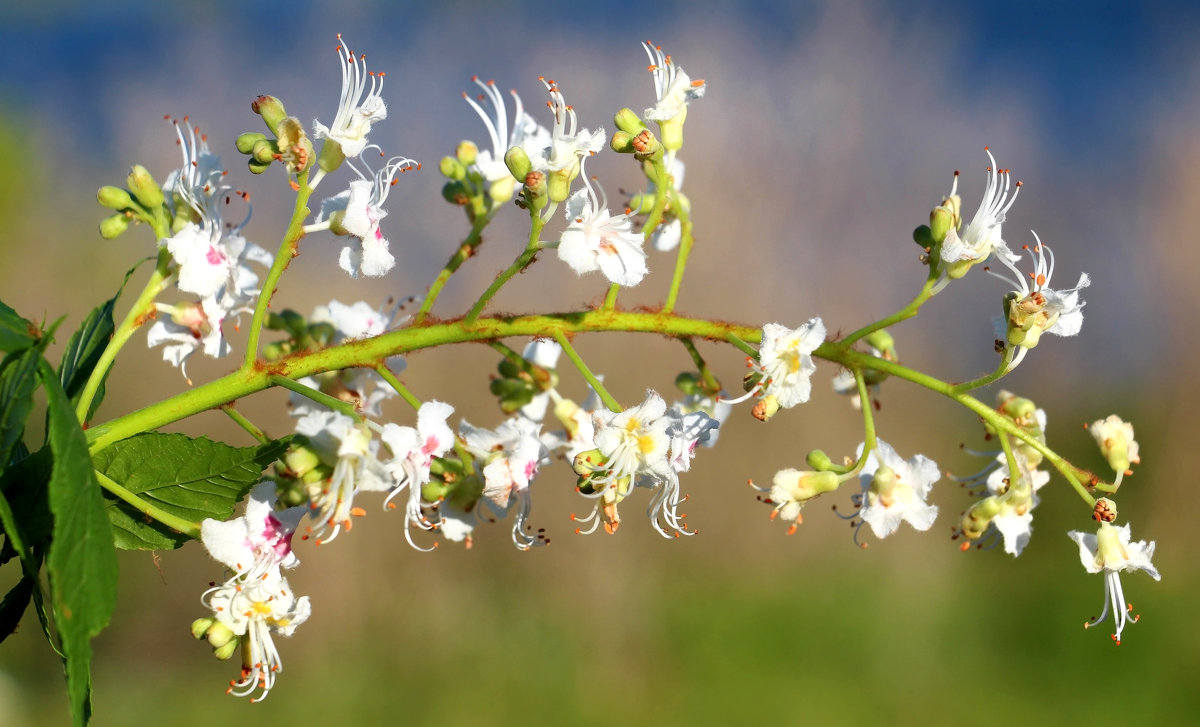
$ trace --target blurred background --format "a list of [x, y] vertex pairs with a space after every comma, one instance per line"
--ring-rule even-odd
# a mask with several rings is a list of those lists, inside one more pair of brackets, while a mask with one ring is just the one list
[[[802, 529], [789, 538], [743, 483], [801, 463], [808, 448], [848, 455], [862, 437], [857, 414], [827, 388], [832, 366], [817, 371], [813, 401], [762, 426], [741, 407], [683, 480], [697, 537], [663, 543], [629, 502], [618, 536], [574, 537], [568, 514], [582, 508], [565, 465], [546, 467], [536, 483], [533, 525], [548, 528], [553, 545], [523, 554], [510, 548], [507, 523], [482, 528], [474, 548], [415, 553], [404, 543], [401, 518], [375, 510], [327, 548], [301, 547], [292, 587], [313, 597], [313, 617], [292, 638], [277, 640], [286, 669], [267, 702], [255, 706], [222, 694], [237, 665], [218, 662], [187, 633], [202, 591], [220, 570], [196, 544], [168, 554], [122, 553], [119, 611], [95, 644], [95, 725], [193, 725], [242, 720], [361, 724], [851, 724], [1172, 723], [1200, 710], [1197, 547], [1181, 534], [1197, 505], [1190, 453], [1195, 439], [1200, 183], [1200, 7], [1193, 3], [950, 4], [921, 2], [605, 3], [570, 8], [511, 3], [337, 3], [0, 2], [0, 213], [0, 297], [27, 317], [77, 324], [154, 245], [143, 230], [101, 241], [94, 192], [141, 162], [160, 178], [179, 164], [172, 128], [162, 117], [190, 115], [256, 205], [246, 236], [273, 251], [290, 207], [282, 173], [251, 177], [232, 145], [237, 133], [261, 128], [247, 106], [258, 93], [275, 94], [302, 120], [330, 119], [339, 90], [335, 33], [386, 75], [387, 116], [370, 140], [426, 164], [394, 187], [383, 228], [400, 263], [385, 279], [351, 281], [334, 265], [340, 244], [322, 233], [308, 237], [274, 301], [276, 309], [421, 294], [468, 230], [460, 210], [442, 202], [436, 161], [464, 138], [487, 144], [482, 124], [461, 98], [473, 74], [517, 90], [544, 123], [539, 75], [556, 79], [584, 126], [608, 128], [617, 108], [653, 105], [640, 40], [657, 42], [709, 90], [690, 110], [683, 152], [698, 239], [679, 305], [686, 314], [795, 325], [819, 313], [831, 331], [849, 331], [906, 303], [925, 275], [909, 233], [945, 195], [956, 168], [967, 216], [979, 205], [988, 146], [1024, 185], [1004, 233], [1018, 247], [1036, 230], [1057, 252], [1060, 285], [1091, 274], [1082, 335], [1045, 341], [1004, 384], [1048, 409], [1050, 444], [1087, 467], [1104, 465], [1082, 424], [1115, 412], [1136, 424], [1143, 462], [1118, 499], [1136, 539], [1156, 539], [1161, 584], [1138, 572], [1125, 578], [1125, 593], [1144, 617], [1115, 648], [1109, 622], [1086, 633], [1080, 625], [1101, 608], [1102, 579], [1085, 574], [1065, 530], [1091, 528], [1088, 511], [1057, 476], [1043, 492], [1032, 542], [1019, 560], [995, 551], [960, 553], [948, 531], [970, 499], [949, 479], [933, 489], [942, 516], [924, 537], [907, 530], [861, 551], [828, 507], [844, 495], [809, 505]], [[964, 380], [993, 367], [991, 322], [1006, 286], [976, 270], [895, 331], [903, 362], [946, 378]], [[963, 475], [982, 465], [959, 447], [985, 447], [977, 420], [902, 381], [884, 386], [879, 431], [906, 458], [919, 451]], [[31, 618], [0, 649], [0, 726], [67, 723], [61, 670]], [[489, 348], [465, 346], [411, 356], [404, 380], [421, 398], [445, 398], [475, 424], [494, 427], [502, 418], [485, 387], [497, 357]], [[682, 347], [640, 337], [581, 336], [578, 347], [622, 402], [635, 403], [691, 366]], [[550, 255], [498, 296], [493, 311], [563, 310], [600, 301], [603, 280], [576, 277]], [[137, 336], [121, 356], [98, 421], [180, 392], [185, 381]], [[448, 285], [434, 312], [458, 316], [524, 245], [523, 217], [516, 209], [499, 217], [480, 252]], [[636, 165], [605, 151], [587, 165], [614, 196], [641, 188]], [[652, 253], [650, 278], [620, 298], [623, 306], [661, 303], [675, 258]], [[272, 434], [290, 431], [282, 396], [270, 392], [238, 405]], [[173, 428], [248, 445], [248, 437], [212, 413]], [[703, 346], [718, 375], [734, 388], [743, 362], [728, 348]], [[234, 368], [233, 359], [191, 362], [190, 376], [203, 382]], [[582, 397], [580, 380], [563, 369], [564, 391]], [[388, 412], [407, 423], [412, 415], [397, 403]]]

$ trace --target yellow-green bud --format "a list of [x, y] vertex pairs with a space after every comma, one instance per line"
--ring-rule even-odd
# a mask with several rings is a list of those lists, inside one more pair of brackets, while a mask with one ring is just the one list
[[134, 201], [127, 190], [109, 185], [100, 188], [97, 193], [97, 200], [103, 206], [115, 210], [123, 210], [134, 206]]
[[238, 136], [235, 142], [235, 145], [239, 153], [246, 154], [250, 154], [258, 142], [267, 139], [266, 135], [260, 132], [247, 132]]
[[279, 147], [275, 141], [264, 138], [254, 144], [250, 151], [251, 158], [255, 161], [268, 165], [273, 162], [279, 152]]
[[207, 640], [213, 647], [220, 648], [236, 638], [236, 635], [228, 626], [218, 621], [211, 625], [205, 634]]
[[623, 108], [614, 115], [614, 123], [618, 129], [631, 135], [635, 135], [646, 129], [646, 125], [640, 117], [630, 108]]
[[780, 410], [780, 406], [775, 395], [772, 394], [765, 397], [755, 404], [751, 411], [752, 415], [757, 419], [764, 422], [768, 421]]
[[637, 194], [631, 198], [628, 205], [633, 214], [647, 213], [652, 209], [655, 199], [653, 194]]
[[220, 647], [214, 648], [214, 656], [218, 659], [224, 661], [232, 657], [237, 651], [241, 644], [241, 638], [235, 638]]
[[630, 145], [638, 159], [662, 158], [664, 146], [648, 129], [644, 129], [630, 140]]
[[894, 351], [895, 345], [894, 337], [887, 330], [877, 330], [864, 337], [865, 342], [869, 345], [884, 353]]
[[519, 181], [526, 180], [527, 176], [531, 173], [532, 166], [526, 153], [520, 146], [514, 146], [505, 153], [504, 160], [507, 167], [514, 178]]
[[618, 130], [613, 135], [610, 140], [610, 148], [617, 153], [632, 153], [635, 151], [632, 145], [635, 134], [626, 131]]
[[951, 209], [944, 205], [932, 209], [930, 216], [930, 226], [929, 224], [930, 237], [934, 243], [940, 243], [944, 240], [946, 235], [954, 224], [954, 215]]
[[271, 162], [262, 162], [258, 161], [253, 158], [249, 158], [247, 164], [249, 171], [254, 174], [261, 174], [267, 171], [271, 167]]
[[601, 452], [597, 448], [578, 453], [572, 463], [572, 469], [579, 477], [585, 477], [603, 468], [604, 462], [604, 458]]
[[280, 100], [270, 95], [261, 95], [254, 100], [251, 105], [252, 111], [261, 116], [270, 132], [279, 136], [278, 125], [287, 115], [285, 108]]
[[441, 174], [449, 179], [458, 181], [464, 179], [466, 175], [466, 168], [460, 160], [450, 156], [446, 156], [441, 159], [439, 166], [439, 170]]
[[102, 220], [99, 225], [99, 231], [102, 238], [107, 239], [113, 239], [124, 233], [128, 229], [130, 221], [130, 214], [118, 212]]
[[523, 178], [523, 190], [528, 202], [532, 203], [534, 199], [538, 198], [545, 199], [548, 191], [547, 178], [545, 174], [541, 172], [531, 172]]
[[191, 625], [191, 634], [197, 641], [205, 638], [209, 629], [217, 622], [214, 618], [200, 618], [193, 621]]
[[288, 469], [296, 476], [302, 476], [316, 468], [321, 464], [320, 458], [315, 451], [306, 446], [294, 447], [287, 452], [284, 457], [284, 462]]
[[164, 202], [164, 197], [161, 188], [149, 172], [142, 165], [134, 165], [127, 178], [127, 188], [143, 207], [152, 212], [160, 208]]
[[455, 156], [460, 163], [465, 166], [469, 166], [475, 163], [478, 153], [478, 147], [472, 142], [468, 140], [464, 140], [457, 145], [455, 152]]
[[505, 202], [512, 198], [515, 191], [516, 180], [511, 177], [504, 177], [493, 182], [488, 189], [488, 196], [496, 202]]
[[806, 459], [807, 464], [815, 470], [819, 472], [825, 472], [830, 470], [833, 465], [832, 459], [823, 451], [818, 449], [814, 449], [807, 454]]

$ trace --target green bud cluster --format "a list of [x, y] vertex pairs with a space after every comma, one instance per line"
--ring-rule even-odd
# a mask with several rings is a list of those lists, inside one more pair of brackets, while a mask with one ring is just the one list
[[241, 639], [228, 627], [212, 617], [196, 619], [191, 626], [191, 633], [196, 640], [207, 640], [213, 648], [214, 656], [221, 660], [228, 660], [237, 651], [241, 644]]
[[134, 165], [128, 174], [125, 188], [108, 185], [101, 187], [97, 193], [97, 200], [102, 206], [114, 210], [114, 214], [102, 220], [99, 227], [101, 236], [106, 239], [112, 239], [124, 233], [132, 223], [143, 222], [153, 225], [164, 225], [169, 213], [165, 205], [165, 198], [161, 187], [146, 168], [140, 165]]
[[558, 382], [557, 374], [553, 371], [541, 368], [523, 360], [518, 363], [506, 357], [501, 360], [497, 367], [498, 376], [492, 378], [489, 388], [492, 394], [498, 397], [501, 410], [506, 414], [512, 414], [531, 402], [535, 396], [556, 386]]
[[255, 174], [263, 174], [276, 160], [282, 164], [289, 175], [299, 174], [311, 168], [315, 159], [320, 168], [327, 172], [333, 171], [340, 166], [344, 159], [340, 146], [335, 143], [323, 145], [320, 156], [316, 155], [311, 141], [308, 137], [302, 123], [295, 117], [288, 116], [282, 102], [273, 96], [261, 95], [250, 104], [253, 111], [262, 117], [269, 133], [249, 132], [238, 135], [236, 142], [237, 151], [248, 156], [247, 164], [250, 171]]

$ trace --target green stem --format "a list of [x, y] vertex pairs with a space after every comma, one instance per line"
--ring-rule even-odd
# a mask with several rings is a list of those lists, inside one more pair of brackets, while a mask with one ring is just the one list
[[388, 366], [380, 364], [374, 368], [384, 380], [415, 410], [420, 410], [422, 403], [396, 376]]
[[228, 417], [261, 443], [266, 443], [270, 441], [270, 437], [265, 434], [262, 429], [253, 424], [250, 420], [234, 408], [233, 404], [223, 404], [219, 408], [225, 412]]
[[692, 232], [692, 223], [688, 212], [684, 209], [682, 204], [676, 203], [674, 210], [681, 226], [681, 235], [673, 277], [666, 301], [663, 307], [663, 311], [668, 313], [674, 310], [683, 278], [687, 262], [694, 243]]
[[1081, 498], [1091, 507], [1095, 500], [1078, 478], [1077, 474], [1084, 471], [1076, 468], [1034, 436], [1025, 431], [993, 408], [967, 394], [956, 391], [953, 385], [936, 378], [883, 359], [852, 350], [836, 350], [843, 342], [824, 344], [813, 353], [819, 357], [839, 362], [845, 365], [854, 365], [877, 370], [922, 386], [950, 398], [978, 415], [997, 430], [1005, 432], [1022, 441], [1041, 453], [1060, 472]]
[[615, 413], [621, 412], [622, 408], [590, 370], [574, 348], [563, 331], [555, 331], [555, 338], [572, 362], [595, 391], [609, 410]]
[[200, 525], [171, 514], [144, 500], [133, 493], [98, 470], [94, 472], [101, 486], [134, 508], [140, 513], [160, 522], [170, 528], [194, 539], [200, 538]]
[[414, 320], [413, 325], [420, 325], [425, 321], [450, 277], [471, 257], [482, 242], [482, 233], [495, 214], [495, 209], [490, 212], [483, 211], [479, 199], [475, 198], [472, 203], [475, 216], [475, 220], [469, 233], [456, 252], [452, 255], [431, 286]]
[[268, 384], [282, 387], [347, 416], [357, 421], [362, 421], [362, 417], [354, 403], [348, 402], [329, 395], [300, 383], [284, 375], [272, 374], [267, 376]]
[[937, 279], [931, 272], [920, 291], [910, 303], [893, 314], [861, 328], [855, 331], [837, 342], [838, 346], [848, 349], [852, 344], [873, 332], [887, 328], [900, 322], [916, 316], [921, 306], [934, 295], [932, 291]]
[[170, 272], [170, 264], [172, 257], [164, 245], [159, 251], [155, 269], [142, 291], [112, 335], [83, 389], [76, 411], [77, 417], [81, 424], [85, 423], [90, 407], [101, 385], [120, 351], [132, 335], [143, 323], [151, 318], [154, 311], [154, 302], [157, 297], [166, 287]]
[[531, 231], [527, 247], [508, 269], [501, 273], [481, 296], [472, 307], [464, 319], [467, 324], [476, 320], [491, 299], [507, 281], [530, 265], [541, 248], [538, 238], [546, 223], [536, 214], [531, 214]]
[[[759, 353], [756, 349], [733, 332], [728, 332], [725, 338], [729, 343], [740, 350], [751, 358], [757, 361], [759, 357]], [[757, 332], [761, 335], [761, 330]]]
[[709, 368], [706, 362], [690, 337], [683, 337], [679, 339], [685, 347], [690, 355], [700, 374], [705, 392], [713, 396], [718, 395], [722, 387]]
[[616, 302], [621, 286], [617, 283], [612, 283], [607, 291], [605, 299], [601, 307], [601, 311], [611, 311], [615, 309]]
[[1008, 372], [1008, 369], [1017, 347], [1007, 346], [1001, 361], [996, 370], [988, 374], [972, 380], [954, 385], [952, 388], [957, 393], [965, 393], [987, 385], [1001, 378]]
[[306, 206], [313, 189], [308, 184], [309, 172], [307, 171], [298, 176], [299, 189], [297, 193], [292, 216], [259, 295], [249, 330], [244, 368], [252, 368], [257, 360], [260, 335], [266, 318], [269, 305], [283, 272], [298, 253], [299, 240], [304, 236], [303, 225], [311, 211]]

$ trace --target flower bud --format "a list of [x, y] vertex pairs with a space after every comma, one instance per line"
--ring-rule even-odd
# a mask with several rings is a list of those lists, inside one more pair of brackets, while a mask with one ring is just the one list
[[635, 135], [646, 129], [646, 125], [636, 112], [629, 108], [623, 108], [614, 115], [614, 123], [618, 129], [631, 135]]
[[127, 179], [127, 187], [140, 204], [149, 211], [153, 212], [161, 207], [164, 203], [164, 197], [161, 188], [155, 181], [150, 173], [142, 165], [134, 165], [131, 170]]
[[475, 163], [478, 155], [478, 147], [472, 142], [468, 140], [464, 140], [457, 145], [455, 152], [455, 156], [460, 163], [465, 166], [469, 166]]
[[297, 446], [290, 449], [284, 456], [284, 462], [290, 472], [296, 476], [301, 477], [318, 467], [321, 463], [320, 457], [315, 451], [306, 446]]
[[219, 647], [213, 649], [214, 656], [218, 659], [223, 661], [231, 658], [241, 645], [241, 638], [235, 638]]
[[864, 337], [864, 341], [871, 346], [886, 354], [895, 350], [895, 341], [893, 336], [886, 330], [876, 330]]
[[134, 201], [128, 192], [124, 189], [109, 185], [100, 188], [97, 193], [97, 200], [102, 206], [118, 211], [134, 207]]
[[832, 459], [823, 451], [818, 449], [814, 449], [807, 454], [806, 459], [807, 464], [816, 471], [821, 472], [829, 471], [833, 465]]
[[516, 180], [511, 177], [505, 177], [492, 182], [488, 189], [488, 196], [494, 201], [500, 203], [506, 202], [514, 196]]
[[779, 410], [780, 406], [775, 395], [771, 394], [758, 401], [753, 407], [751, 412], [754, 417], [759, 420], [765, 422], [769, 421]]
[[261, 95], [252, 102], [251, 107], [253, 112], [261, 116], [270, 132], [278, 136], [279, 134], [277, 128], [279, 124], [287, 115], [282, 102], [278, 99], [269, 95]]
[[246, 154], [250, 154], [258, 142], [267, 139], [266, 135], [259, 132], [247, 132], [238, 136], [235, 142], [235, 145], [239, 153]]
[[210, 644], [215, 648], [219, 648], [236, 639], [236, 634], [226, 625], [216, 620], [205, 632], [205, 636]]
[[125, 213], [116, 213], [102, 220], [99, 226], [99, 231], [102, 238], [107, 239], [113, 239], [124, 233], [128, 229], [130, 221], [130, 216]]
[[646, 159], [657, 156], [662, 157], [662, 150], [666, 147], [647, 129], [645, 129], [630, 140], [630, 145], [638, 159]]
[[520, 146], [514, 146], [505, 153], [504, 159], [505, 163], [513, 177], [519, 181], [526, 180], [532, 169], [532, 166], [526, 153]]
[[610, 148], [617, 153], [634, 153], [634, 149], [632, 145], [633, 140], [636, 134], [620, 130], [617, 130], [610, 139]]
[[534, 171], [524, 177], [523, 193], [526, 204], [534, 210], [538, 210], [544, 208], [548, 203], [548, 188], [546, 174]]
[[1117, 516], [1117, 511], [1115, 502], [1107, 498], [1100, 498], [1095, 502], [1092, 519], [1107, 523], [1114, 522]]
[[247, 164], [249, 171], [254, 174], [261, 174], [265, 172], [270, 168], [271, 164], [270, 162], [259, 162], [253, 158], [249, 158]]
[[680, 391], [686, 395], [696, 395], [703, 394], [703, 388], [697, 376], [691, 372], [681, 372], [675, 379], [675, 385]]
[[191, 634], [197, 641], [205, 638], [208, 631], [217, 621], [213, 618], [198, 618], [191, 625]]
[[586, 477], [603, 468], [604, 462], [604, 458], [601, 452], [597, 448], [578, 453], [572, 463], [572, 469], [579, 477]]
[[252, 159], [257, 162], [268, 165], [274, 161], [279, 153], [279, 147], [275, 141], [262, 138], [252, 146], [249, 153]]
[[949, 207], [943, 205], [933, 209], [930, 214], [929, 235], [931, 239], [935, 244], [939, 244], [944, 241], [946, 235], [954, 224], [954, 213]]
[[1115, 472], [1122, 473], [1128, 471], [1131, 464], [1140, 462], [1139, 446], [1134, 437], [1133, 427], [1114, 414], [1103, 420], [1096, 420], [1088, 428], [1099, 446], [1104, 457]]
[[441, 174], [449, 179], [458, 181], [465, 178], [467, 170], [463, 163], [454, 157], [446, 156], [441, 159], [439, 166], [439, 170]]

